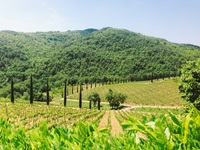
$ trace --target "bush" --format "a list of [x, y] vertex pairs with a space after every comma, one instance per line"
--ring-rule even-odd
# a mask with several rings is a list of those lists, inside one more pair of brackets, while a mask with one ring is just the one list
[[179, 90], [184, 94], [183, 97], [186, 101], [191, 102], [199, 111], [200, 109], [200, 59], [197, 60], [199, 61], [191, 61], [186, 64], [181, 70], [181, 82], [179, 86]]
[[124, 101], [125, 101], [127, 96], [121, 93], [114, 92], [110, 89], [109, 88], [109, 93], [106, 94], [106, 99], [109, 103], [113, 110], [113, 107], [115, 109], [119, 109], [117, 108], [121, 105], [120, 104], [124, 103]]

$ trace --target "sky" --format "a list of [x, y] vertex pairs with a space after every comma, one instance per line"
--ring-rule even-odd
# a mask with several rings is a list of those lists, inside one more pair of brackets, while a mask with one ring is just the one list
[[146, 35], [165, 39], [171, 42], [180, 43], [188, 43], [200, 46], [200, 0], [0, 0], [0, 30], [8, 30], [24, 32], [49, 31], [57, 31], [80, 30], [91, 28], [101, 29], [105, 27], [109, 27], [125, 29]]

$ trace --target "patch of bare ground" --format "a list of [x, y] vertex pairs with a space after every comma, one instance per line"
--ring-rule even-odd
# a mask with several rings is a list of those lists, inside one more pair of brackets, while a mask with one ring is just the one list
[[122, 128], [119, 122], [116, 118], [114, 112], [115, 111], [110, 111], [111, 113], [111, 134], [114, 135], [119, 136], [119, 134], [123, 132]]
[[107, 127], [108, 123], [109, 111], [106, 111], [101, 120], [100, 121], [98, 129], [100, 130], [101, 129]]

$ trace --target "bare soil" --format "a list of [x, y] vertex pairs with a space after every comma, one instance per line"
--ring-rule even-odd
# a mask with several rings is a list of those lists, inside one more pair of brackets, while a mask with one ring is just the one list
[[119, 134], [123, 132], [122, 128], [119, 122], [116, 118], [114, 112], [115, 111], [111, 111], [111, 134], [114, 135], [119, 136]]
[[98, 129], [106, 128], [108, 124], [109, 111], [106, 111], [101, 120], [100, 121]]

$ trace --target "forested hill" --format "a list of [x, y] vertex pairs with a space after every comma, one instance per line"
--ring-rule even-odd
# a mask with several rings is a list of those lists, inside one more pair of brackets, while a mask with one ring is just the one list
[[5, 87], [10, 80], [10, 78], [14, 78], [15, 84], [22, 81], [27, 84], [31, 73], [38, 80], [43, 81], [44, 78], [48, 77], [53, 86], [59, 86], [63, 79], [70, 79], [86, 81], [90, 79], [103, 79], [117, 78], [133, 80], [142, 80], [149, 79], [153, 73], [154, 78], [178, 74], [178, 68], [188, 60], [194, 60], [200, 56], [200, 47], [187, 44], [179, 44], [171, 43], [166, 40], [147, 36], [121, 29], [107, 28], [100, 29], [102, 30], [91, 29], [62, 32], [47, 32], [25, 33], [9, 31], [0, 31], [0, 87]]

